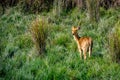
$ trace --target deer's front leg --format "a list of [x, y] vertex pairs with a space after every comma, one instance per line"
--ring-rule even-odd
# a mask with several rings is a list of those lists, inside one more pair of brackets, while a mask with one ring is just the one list
[[85, 61], [86, 59], [86, 54], [87, 50], [85, 49], [83, 49], [84, 59]]
[[82, 51], [79, 46], [78, 49], [80, 53], [80, 57], [82, 60]]

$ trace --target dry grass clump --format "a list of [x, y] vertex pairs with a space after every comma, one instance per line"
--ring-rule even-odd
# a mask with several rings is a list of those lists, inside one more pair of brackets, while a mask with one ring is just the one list
[[36, 20], [32, 22], [31, 29], [30, 30], [32, 37], [33, 42], [35, 45], [36, 49], [39, 54], [41, 54], [45, 52], [46, 43], [48, 32], [48, 26], [46, 22], [44, 20], [36, 19]]

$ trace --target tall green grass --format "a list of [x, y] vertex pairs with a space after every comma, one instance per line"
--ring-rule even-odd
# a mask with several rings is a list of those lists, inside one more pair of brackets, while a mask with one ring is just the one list
[[117, 62], [119, 63], [120, 61], [120, 55], [119, 57], [120, 53], [120, 27], [119, 29], [120, 25], [120, 19], [115, 25], [115, 26], [112, 31], [111, 33], [110, 31], [109, 40], [109, 46], [108, 44], [109, 52], [109, 56], [112, 61]]
[[[0, 17], [0, 28], [1, 32], [0, 37], [0, 47], [1, 51], [0, 56], [0, 79], [4, 79], [7, 80], [11, 79], [16, 80], [22, 80], [20, 79], [26, 80], [26, 79], [30, 80], [34, 79], [47, 80], [59, 80], [63, 79], [68, 80], [72, 79], [81, 80], [100, 80], [100, 79], [104, 80], [108, 80], [110, 79], [115, 80], [120, 79], [120, 68], [118, 63], [114, 62], [113, 62], [107, 57], [108, 51], [108, 35], [117, 23], [119, 19], [119, 14], [120, 12], [113, 9], [107, 11], [105, 10], [100, 11], [101, 13], [104, 12], [100, 18], [100, 19], [99, 23], [95, 23], [93, 24], [89, 21], [87, 19], [86, 15], [84, 11], [78, 11], [78, 9], [75, 9], [69, 13], [64, 16], [57, 16], [52, 15], [52, 12], [47, 13], [43, 14], [35, 15], [29, 14], [31, 15], [26, 15], [14, 9], [10, 9], [7, 13]], [[48, 32], [50, 32], [47, 37], [46, 42], [46, 49], [45, 54], [43, 57], [35, 56], [34, 45], [31, 38], [32, 35], [29, 32], [30, 26], [32, 27], [31, 23], [36, 19], [36, 17], [40, 19], [43, 17], [46, 22], [42, 27], [46, 25], [50, 25]], [[84, 36], [89, 36], [93, 38], [93, 50], [92, 57], [87, 59], [86, 61], [82, 60], [80, 60], [78, 49], [71, 32], [71, 28], [73, 25], [77, 26], [81, 26], [81, 30], [79, 30], [79, 34], [81, 37]], [[41, 22], [37, 21], [39, 22], [37, 24], [41, 25]], [[43, 30], [42, 28], [41, 30], [37, 30], [42, 32]], [[39, 44], [39, 41], [38, 43], [35, 44]], [[113, 48], [112, 46], [109, 47]]]

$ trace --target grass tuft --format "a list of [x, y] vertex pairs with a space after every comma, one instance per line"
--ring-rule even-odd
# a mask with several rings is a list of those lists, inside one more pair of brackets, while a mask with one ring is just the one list
[[32, 26], [31, 26], [30, 30], [32, 37], [33, 42], [35, 45], [36, 49], [39, 54], [41, 54], [45, 52], [46, 42], [47, 37], [48, 33], [48, 26], [46, 22], [44, 20], [36, 19], [36, 20], [32, 22]]

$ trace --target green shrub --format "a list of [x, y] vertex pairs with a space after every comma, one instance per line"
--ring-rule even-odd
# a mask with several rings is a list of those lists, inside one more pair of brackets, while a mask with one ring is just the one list
[[21, 35], [16, 37], [14, 42], [14, 46], [18, 46], [20, 50], [21, 49], [27, 49], [28, 47], [28, 49], [32, 47], [32, 45], [33, 45], [29, 35]]
[[42, 20], [38, 19], [36, 19], [36, 20], [32, 22], [32, 26], [31, 26], [30, 30], [32, 37], [33, 43], [34, 43], [37, 50], [39, 54], [43, 54], [41, 53], [45, 52], [46, 42], [47, 37], [48, 33], [48, 27], [47, 23]]
[[54, 43], [57, 45], [61, 45], [66, 46], [66, 45], [69, 41], [69, 35], [67, 33], [66, 35], [62, 33], [58, 33], [60, 34], [57, 34], [54, 40]]
[[99, 9], [100, 11], [99, 6], [99, 0], [86, 0], [86, 4], [88, 11], [87, 9], [88, 13], [88, 19], [91, 21], [97, 21], [95, 22], [99, 21]]
[[120, 62], [120, 20], [119, 20], [113, 29], [113, 32], [110, 34], [109, 39], [109, 46], [108, 44], [109, 48], [110, 59], [111, 57], [112, 61], [119, 62]]
[[42, 11], [49, 11], [52, 6], [53, 2], [53, 0], [23, 0], [20, 2], [20, 6], [22, 6], [22, 10], [26, 13], [26, 12], [31, 13], [38, 13]]

